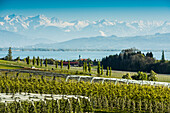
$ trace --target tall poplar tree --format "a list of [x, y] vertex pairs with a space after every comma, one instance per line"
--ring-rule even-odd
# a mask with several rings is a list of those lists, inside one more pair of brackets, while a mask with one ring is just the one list
[[10, 46], [9, 48], [7, 58], [7, 60], [11, 61], [12, 59], [12, 51]]
[[30, 59], [29, 55], [26, 59], [27, 64], [29, 65], [30, 63]]
[[91, 72], [91, 65], [89, 61], [88, 70], [90, 74]]
[[61, 70], [63, 67], [63, 60], [61, 60]]
[[109, 67], [107, 67], [106, 75], [108, 76], [109, 74]]
[[110, 71], [109, 76], [113, 75], [112, 74], [112, 68], [110, 66]]
[[33, 58], [33, 63], [32, 61], [33, 65], [35, 65], [36, 60], [34, 55]]
[[97, 73], [100, 74], [101, 70], [100, 61], [98, 61]]
[[45, 60], [45, 67], [47, 67], [47, 57]]
[[85, 62], [83, 62], [83, 73], [85, 70]]
[[101, 75], [103, 75], [103, 66], [102, 64]]
[[41, 64], [40, 64], [42, 68], [43, 64], [43, 59], [40, 60]]
[[164, 51], [162, 51], [162, 57], [161, 62], [165, 63], [163, 62], [165, 62], [165, 58]]
[[68, 71], [70, 68], [70, 61], [68, 61]]
[[87, 62], [85, 62], [85, 72], [87, 72]]
[[37, 66], [41, 65], [40, 64], [40, 59], [38, 55], [37, 60]]
[[58, 61], [55, 61], [55, 66], [57, 70], [58, 67]]

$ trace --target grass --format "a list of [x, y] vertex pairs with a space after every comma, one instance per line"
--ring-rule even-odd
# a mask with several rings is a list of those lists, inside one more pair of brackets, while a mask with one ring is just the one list
[[3, 64], [0, 64], [0, 69], [22, 69], [24, 67], [19, 66], [15, 66]]
[[[48, 65], [48, 67], [46, 67], [43, 65], [42, 67], [38, 66], [35, 65], [34, 67], [41, 70], [46, 71], [50, 71], [48, 70], [52, 71], [52, 67], [54, 69], [53, 72], [65, 74], [69, 74], [84, 75], [89, 76], [89, 74], [92, 74], [92, 76], [98, 76], [97, 73], [97, 66], [92, 67], [92, 69], [91, 73], [85, 72], [83, 72], [83, 67], [72, 67], [72, 65], [69, 71], [67, 68], [67, 66], [64, 66], [62, 70], [59, 65], [57, 70], [56, 68], [55, 70], [55, 66], [53, 65]], [[0, 60], [0, 69], [16, 69], [31, 68], [33, 65], [32, 64], [28, 65], [25, 63], [21, 61], [10, 61]], [[111, 75], [113, 76], [106, 76], [106, 70], [104, 70], [104, 74], [102, 75], [101, 76], [101, 77], [114, 78], [122, 78], [123, 75], [127, 73], [131, 73], [129, 74], [132, 75], [136, 73], [136, 72], [120, 71], [112, 70], [112, 74]], [[158, 74], [157, 77], [158, 77], [158, 81], [163, 82], [170, 82], [170, 75], [166, 74]]]

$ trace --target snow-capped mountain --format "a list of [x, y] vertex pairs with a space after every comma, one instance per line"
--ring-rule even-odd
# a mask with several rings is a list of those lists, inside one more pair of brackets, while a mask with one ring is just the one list
[[95, 21], [84, 20], [68, 21], [64, 21], [54, 17], [50, 18], [43, 15], [31, 16], [24, 17], [26, 16], [11, 14], [13, 15], [7, 15], [3, 17], [0, 17], [0, 30], [4, 30], [17, 33], [17, 34], [33, 38], [44, 38], [60, 42], [76, 38], [85, 37], [104, 36], [108, 36], [115, 35], [121, 37], [129, 36], [144, 35], [151, 35], [157, 33], [170, 33], [170, 21], [142, 21], [144, 20], [128, 22], [123, 21], [111, 20], [113, 21], [104, 20], [106, 19]]

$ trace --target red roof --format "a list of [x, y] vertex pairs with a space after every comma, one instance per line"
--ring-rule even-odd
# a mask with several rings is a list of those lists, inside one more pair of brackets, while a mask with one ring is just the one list
[[[70, 62], [70, 64], [78, 64], [78, 62]], [[65, 65], [69, 63], [67, 62], [63, 62], [64, 65], [65, 63]]]
[[88, 59], [81, 59], [81, 61], [85, 61], [84, 60], [86, 61]]

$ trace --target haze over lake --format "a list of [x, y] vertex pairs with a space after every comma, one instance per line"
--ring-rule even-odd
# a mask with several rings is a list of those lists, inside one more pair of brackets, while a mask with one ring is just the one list
[[[80, 54], [84, 60], [85, 59], [89, 58], [93, 60], [96, 59], [102, 59], [104, 57], [111, 55], [119, 54], [121, 52], [119, 51], [12, 51], [13, 58], [15, 58], [19, 56], [21, 57], [19, 58], [26, 58], [28, 55], [32, 59], [33, 56], [39, 56], [41, 58], [51, 58], [59, 60], [71, 60], [78, 59]], [[162, 52], [160, 51], [156, 52], [152, 52], [154, 56], [154, 58], [158, 59], [159, 61], [161, 58]], [[4, 57], [6, 56], [8, 52], [6, 51], [0, 51], [0, 58]], [[166, 60], [170, 60], [170, 52], [165, 52], [165, 56]], [[143, 51], [141, 52], [146, 54], [148, 52], [143, 52]]]

